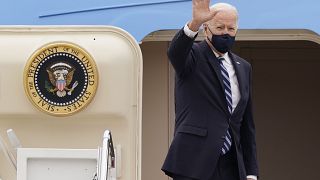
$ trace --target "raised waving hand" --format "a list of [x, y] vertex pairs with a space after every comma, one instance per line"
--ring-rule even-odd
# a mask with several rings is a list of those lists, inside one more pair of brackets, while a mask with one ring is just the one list
[[210, 11], [210, 0], [193, 0], [192, 3], [192, 18], [191, 23], [190, 21], [188, 25], [189, 27], [192, 31], [198, 31], [199, 27], [204, 23], [210, 20], [214, 17], [217, 12], [215, 11]]

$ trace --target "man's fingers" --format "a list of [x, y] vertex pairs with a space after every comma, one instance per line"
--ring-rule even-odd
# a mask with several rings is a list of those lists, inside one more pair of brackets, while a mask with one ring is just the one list
[[209, 5], [208, 6], [210, 5], [210, 1], [212, 0], [205, 0], [205, 3]]
[[200, 24], [201, 24], [211, 19], [214, 15], [215, 14], [211, 12], [209, 8], [210, 0], [194, 0], [192, 1], [193, 3], [193, 19]]
[[202, 5], [203, 6], [204, 5], [209, 7], [210, 3], [210, 0], [192, 0], [193, 5]]
[[192, 0], [193, 4], [198, 5], [199, 4], [201, 0]]

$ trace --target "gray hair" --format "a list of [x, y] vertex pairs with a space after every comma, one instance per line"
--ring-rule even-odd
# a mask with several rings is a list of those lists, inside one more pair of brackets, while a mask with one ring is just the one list
[[[237, 27], [238, 25], [238, 21], [239, 17], [237, 8], [234, 6], [230, 4], [226, 3], [216, 3], [217, 4], [213, 4], [211, 7], [210, 5], [210, 10], [213, 11], [221, 10], [221, 9], [225, 10], [229, 10], [233, 11], [236, 15], [237, 21]], [[209, 22], [205, 22], [205, 23], [201, 25], [200, 29], [204, 31], [204, 27], [203, 25], [208, 23]]]
[[236, 7], [230, 4], [226, 3], [215, 3], [217, 4], [213, 4], [210, 8], [210, 10], [220, 10], [218, 9], [230, 10], [234, 11], [236, 14], [238, 19], [238, 11]]
[[231, 11], [235, 13], [236, 17], [237, 26], [238, 26], [238, 22], [239, 18], [238, 11], [236, 7], [230, 4], [226, 3], [215, 3], [217, 4], [212, 4], [214, 5], [210, 6], [210, 10], [213, 11], [222, 10], [226, 10]]

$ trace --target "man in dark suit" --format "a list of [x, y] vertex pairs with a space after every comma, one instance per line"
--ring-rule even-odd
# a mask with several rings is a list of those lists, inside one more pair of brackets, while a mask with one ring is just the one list
[[[230, 51], [238, 28], [238, 13], [234, 6], [224, 3], [219, 3], [209, 7], [210, 0], [193, 0], [193, 13], [192, 20], [183, 27], [174, 37], [168, 51], [168, 56], [176, 72], [175, 93], [176, 116], [175, 129], [175, 135], [162, 168], [164, 172], [175, 180], [253, 180], [258, 178], [258, 166], [256, 153], [255, 130], [252, 113], [251, 86], [251, 65], [246, 61]], [[199, 43], [194, 42], [196, 36], [201, 25], [204, 26], [205, 40]]]

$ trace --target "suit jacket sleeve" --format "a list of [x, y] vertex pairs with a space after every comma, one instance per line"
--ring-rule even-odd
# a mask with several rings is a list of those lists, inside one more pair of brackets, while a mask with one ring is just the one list
[[243, 155], [246, 172], [247, 175], [254, 175], [258, 176], [258, 168], [257, 157], [256, 148], [255, 131], [255, 127], [253, 119], [252, 100], [252, 85], [251, 68], [250, 66], [249, 81], [249, 97], [246, 109], [243, 117], [243, 121], [241, 127], [241, 145], [243, 149]]
[[181, 29], [174, 37], [169, 47], [167, 52], [169, 59], [175, 70], [177, 75], [181, 77], [191, 71], [193, 66], [195, 63], [194, 53], [192, 50], [193, 43], [196, 37], [192, 38], [189, 37], [185, 34], [183, 29]]

